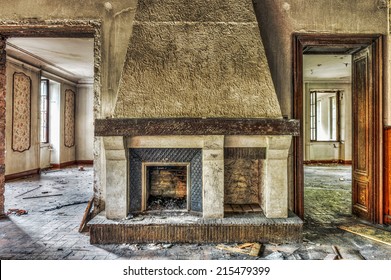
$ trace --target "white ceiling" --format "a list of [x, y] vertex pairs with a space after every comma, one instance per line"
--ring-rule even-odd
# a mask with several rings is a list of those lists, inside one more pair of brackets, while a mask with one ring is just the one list
[[351, 55], [303, 55], [303, 76], [305, 80], [350, 80], [351, 76]]
[[59, 72], [63, 72], [67, 77], [77, 81], [80, 80], [92, 79], [94, 75], [94, 67], [93, 38], [9, 38], [7, 41], [7, 54], [23, 60], [27, 62], [31, 62], [35, 64], [40, 63], [38, 66], [55, 69]]

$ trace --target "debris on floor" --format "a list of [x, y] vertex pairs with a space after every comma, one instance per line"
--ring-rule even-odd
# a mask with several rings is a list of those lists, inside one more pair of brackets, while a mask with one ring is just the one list
[[27, 213], [29, 212], [23, 209], [8, 209], [7, 214], [8, 215], [14, 214], [18, 216], [29, 214]]
[[87, 206], [82, 219], [81, 223], [79, 227], [79, 231], [80, 233], [84, 231], [87, 227], [87, 224], [88, 222], [91, 218], [91, 210], [93, 205], [94, 197], [93, 195], [88, 202]]
[[322, 260], [338, 260], [338, 256], [335, 254], [329, 254]]
[[380, 242], [384, 244], [391, 245], [391, 232], [376, 228], [375, 227], [362, 224], [352, 224], [354, 225], [344, 226], [339, 226], [338, 228], [363, 237], [376, 241]]
[[[343, 260], [391, 260], [391, 251], [389, 246], [339, 229], [336, 225], [347, 225], [360, 223], [351, 214], [351, 181], [350, 177], [351, 169], [346, 166], [311, 166], [310, 170], [306, 167], [306, 171], [305, 222], [303, 226], [303, 242], [292, 244], [259, 243], [260, 247], [259, 255], [254, 257], [241, 253], [236, 253], [217, 248], [215, 243], [199, 244], [166, 243], [142, 244], [112, 244], [98, 245], [90, 244], [89, 234], [85, 231], [78, 233], [83, 215], [86, 211], [88, 203], [93, 193], [93, 168], [88, 168], [83, 172], [78, 172], [78, 166], [57, 170], [46, 171], [34, 177], [7, 182], [5, 189], [5, 209], [16, 210], [28, 209], [28, 216], [17, 216], [16, 212], [9, 215], [7, 219], [0, 220], [0, 259], [36, 259], [43, 260], [78, 259], [95, 259], [152, 260], [167, 259], [184, 260], [192, 259], [209, 260], [246, 260], [250, 259], [271, 260], [332, 260], [337, 257], [331, 246], [336, 246]], [[234, 244], [224, 243], [224, 246], [250, 252], [253, 245], [243, 242]], [[48, 190], [48, 194], [63, 193], [59, 197], [23, 200], [23, 197], [41, 195]], [[146, 213], [142, 215], [128, 216], [135, 222], [152, 218], [155, 214]], [[178, 221], [191, 219], [179, 212], [166, 212], [166, 216], [177, 216]], [[391, 232], [391, 225], [380, 229]], [[335, 184], [325, 184], [334, 180]], [[345, 177], [345, 181], [337, 180]], [[336, 173], [336, 177], [330, 176]]]
[[275, 252], [274, 252], [270, 254], [263, 259], [267, 260], [284, 260], [284, 257], [282, 253], [277, 251]]
[[258, 243], [245, 243], [240, 245], [234, 246], [230, 246], [222, 244], [217, 245], [216, 248], [234, 253], [245, 254], [256, 257], [259, 256], [259, 253], [262, 245]]
[[23, 195], [33, 191], [37, 189], [42, 187], [42, 185], [37, 186], [39, 187], [35, 187], [35, 188], [22, 193], [14, 197], [15, 198], [19, 197]]
[[42, 195], [27, 197], [22, 198], [25, 199], [30, 199], [41, 198], [50, 197], [57, 196], [61, 196], [64, 194], [50, 194], [48, 195]]
[[85, 170], [84, 166], [79, 166], [78, 171], [85, 171]]
[[336, 259], [340, 260], [343, 259], [342, 255], [341, 255], [337, 246], [333, 245], [332, 248], [336, 256]]

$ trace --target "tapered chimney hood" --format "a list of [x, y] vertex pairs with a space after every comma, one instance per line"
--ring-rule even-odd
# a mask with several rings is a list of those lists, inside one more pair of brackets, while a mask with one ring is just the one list
[[175, 118], [179, 117], [202, 118], [216, 117], [235, 118], [281, 118], [281, 112], [273, 84], [258, 25], [251, 0], [190, 0], [167, 0], [163, 1], [149, 0], [139, 0], [137, 9], [122, 75], [114, 114], [113, 118]]

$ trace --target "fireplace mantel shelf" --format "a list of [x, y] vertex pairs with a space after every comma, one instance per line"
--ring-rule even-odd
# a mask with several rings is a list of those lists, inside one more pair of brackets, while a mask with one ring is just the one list
[[148, 136], [171, 135], [285, 135], [298, 136], [300, 132], [298, 120], [249, 118], [147, 118], [139, 119], [117, 118], [111, 118], [107, 119], [95, 119], [95, 136]]

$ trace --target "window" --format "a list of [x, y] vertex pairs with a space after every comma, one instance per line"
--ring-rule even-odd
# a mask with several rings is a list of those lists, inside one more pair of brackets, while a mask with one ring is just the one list
[[338, 105], [339, 95], [339, 91], [310, 91], [310, 137], [311, 141], [338, 141], [339, 121]]
[[40, 142], [43, 143], [48, 143], [49, 141], [49, 80], [45, 79], [41, 80], [40, 102]]

